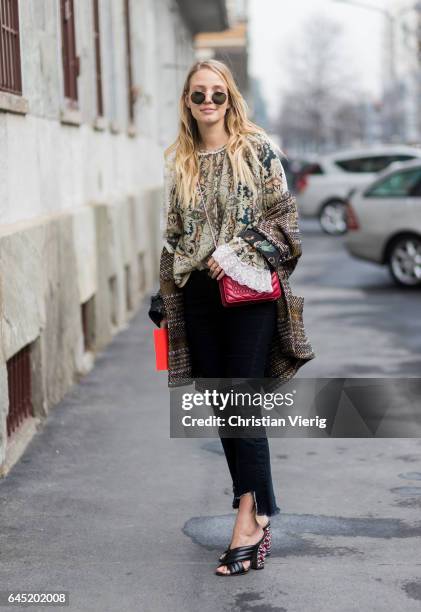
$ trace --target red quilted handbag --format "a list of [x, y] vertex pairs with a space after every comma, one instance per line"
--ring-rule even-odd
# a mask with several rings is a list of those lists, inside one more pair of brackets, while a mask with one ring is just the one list
[[[281, 289], [277, 271], [272, 271], [271, 276], [272, 290], [267, 292], [260, 292], [238, 282], [231, 277], [225, 274], [218, 282], [223, 306], [227, 307], [238, 306], [249, 303], [255, 303], [263, 301], [273, 301], [278, 299], [281, 295]], [[213, 240], [216, 250], [217, 246], [212, 226], [210, 222], [206, 206], [200, 186], [198, 182], [198, 186], [206, 216], [210, 227]]]
[[264, 292], [260, 292], [239, 283], [229, 276], [225, 274], [218, 282], [221, 296], [222, 304], [227, 307], [235, 306], [239, 306], [243, 304], [264, 301], [270, 301], [278, 299], [281, 295], [281, 290], [278, 276], [276, 271], [272, 271], [271, 277], [272, 287], [272, 291]]

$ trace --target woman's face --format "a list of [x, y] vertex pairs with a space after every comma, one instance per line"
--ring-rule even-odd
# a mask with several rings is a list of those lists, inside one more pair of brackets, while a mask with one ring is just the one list
[[[230, 106], [228, 98], [228, 91], [226, 84], [215, 72], [209, 69], [203, 68], [193, 74], [190, 80], [190, 85], [189, 90], [185, 98], [185, 103], [191, 110], [193, 116], [198, 123], [205, 125], [212, 125], [224, 120], [225, 113]], [[215, 104], [212, 100], [212, 96], [214, 92], [224, 92], [227, 96], [225, 101], [222, 105]], [[195, 104], [191, 99], [191, 92], [199, 91], [205, 93], [205, 100], [200, 104]]]

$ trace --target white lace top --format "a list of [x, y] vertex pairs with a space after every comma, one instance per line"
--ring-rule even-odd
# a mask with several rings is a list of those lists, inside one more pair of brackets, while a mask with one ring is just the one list
[[186, 207], [180, 207], [175, 194], [175, 182], [170, 159], [165, 167], [165, 191], [164, 204], [161, 217], [161, 229], [165, 248], [174, 255], [173, 273], [175, 283], [180, 287], [184, 287], [193, 269], [208, 269], [205, 263], [212, 255], [226, 273], [240, 283], [262, 292], [271, 290], [271, 270], [264, 256], [237, 234], [258, 220], [261, 213], [265, 185], [277, 181], [282, 183], [282, 192], [288, 189], [286, 178], [278, 153], [269, 137], [264, 134], [255, 134], [252, 139], [264, 168], [263, 175], [262, 170], [250, 156], [250, 166], [258, 184], [263, 191], [256, 202], [249, 190], [242, 186], [234, 193], [231, 165], [224, 145], [213, 151], [199, 151], [201, 189], [217, 243], [216, 251], [203, 205], [200, 200], [194, 208], [191, 203]]

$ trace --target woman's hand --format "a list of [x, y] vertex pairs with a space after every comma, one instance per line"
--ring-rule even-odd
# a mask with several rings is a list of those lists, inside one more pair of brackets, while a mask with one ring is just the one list
[[210, 269], [209, 276], [217, 280], [220, 280], [225, 274], [224, 270], [220, 267], [218, 263], [212, 258], [214, 257], [210, 257], [210, 258], [207, 262], [207, 264]]
[[164, 328], [168, 327], [168, 323], [166, 318], [163, 318], [160, 323], [160, 328]]

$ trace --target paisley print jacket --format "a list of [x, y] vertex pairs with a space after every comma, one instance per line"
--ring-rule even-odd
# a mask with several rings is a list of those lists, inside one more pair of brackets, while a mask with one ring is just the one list
[[[226, 179], [225, 206], [214, 212], [214, 218], [219, 232], [218, 247], [216, 251], [212, 241], [198, 240], [198, 232], [205, 232], [205, 222], [202, 216], [196, 215], [195, 247], [186, 248], [185, 218], [175, 206], [171, 208], [173, 201], [167, 190], [166, 203], [167, 208], [161, 223], [165, 240], [160, 259], [160, 290], [153, 298], [149, 316], [158, 325], [163, 315], [168, 319], [169, 353], [168, 386], [172, 387], [193, 382], [192, 366], [185, 330], [183, 307], [183, 274], [187, 275], [193, 267], [205, 267], [204, 262], [211, 255], [222, 249], [221, 260], [226, 262], [227, 253], [223, 247], [229, 246], [228, 257], [236, 268], [252, 268], [252, 276], [256, 270], [259, 274], [253, 278], [263, 287], [264, 271], [270, 276], [272, 270], [277, 270], [283, 294], [277, 301], [277, 326], [275, 335], [272, 339], [264, 377], [276, 379], [281, 384], [292, 378], [300, 367], [316, 356], [306, 335], [303, 319], [304, 298], [291, 293], [288, 278], [295, 268], [302, 252], [297, 209], [295, 196], [287, 189], [285, 176], [280, 158], [267, 135], [258, 135], [254, 141], [262, 167], [249, 163], [257, 179], [259, 197], [255, 201], [247, 189], [242, 189], [241, 197], [229, 195], [230, 181], [221, 173], [219, 185]], [[191, 227], [193, 222], [191, 218], [187, 225]], [[224, 219], [232, 222], [224, 224]]]

